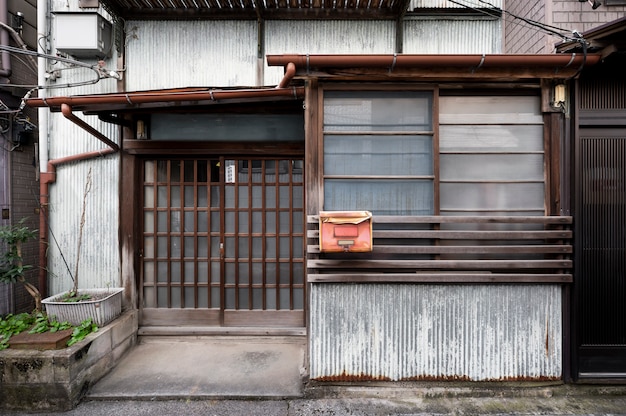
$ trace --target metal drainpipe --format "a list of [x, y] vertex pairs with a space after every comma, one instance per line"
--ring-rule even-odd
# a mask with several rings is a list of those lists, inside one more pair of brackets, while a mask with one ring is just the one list
[[[0, 70], [0, 77], [7, 78], [11, 76], [12, 72], [11, 62], [10, 55], [9, 51], [3, 50], [1, 54], [2, 66]], [[8, 11], [7, 0], [0, 0], [0, 21], [5, 24], [7, 24], [8, 16]], [[2, 28], [0, 31], [0, 44], [3, 46], [9, 46], [9, 33], [6, 29]]]
[[[41, 172], [40, 183], [40, 263], [47, 265], [48, 229], [49, 184], [56, 182], [56, 166], [67, 163], [96, 158], [119, 151], [119, 146], [73, 114], [71, 106], [65, 104], [61, 105], [63, 115], [70, 120], [109, 146], [108, 148], [101, 150], [88, 152], [47, 161], [46, 166], [46, 170]], [[40, 291], [43, 297], [47, 296], [47, 277], [45, 268], [41, 267], [39, 278]]]
[[[40, 184], [39, 239], [39, 262], [40, 262], [38, 283], [40, 292], [43, 298], [47, 297], [47, 259], [48, 237], [48, 226], [46, 213], [48, 201], [48, 187], [43, 186], [43, 178], [47, 171], [48, 163], [48, 147], [49, 109], [45, 108], [38, 108], [38, 133]], [[37, 0], [37, 51], [41, 54], [47, 53], [47, 28], [48, 0]], [[40, 55], [37, 59], [37, 81], [39, 86], [42, 87], [46, 84], [46, 69], [47, 63], [45, 58]], [[46, 99], [46, 90], [41, 87], [38, 91], [38, 98]], [[41, 201], [45, 201], [45, 205], [41, 204]]]
[[286, 66], [284, 77], [282, 78], [280, 82], [276, 87], [278, 89], [286, 88], [289, 84], [295, 75], [296, 73], [296, 67], [294, 63], [290, 62], [289, 62]]

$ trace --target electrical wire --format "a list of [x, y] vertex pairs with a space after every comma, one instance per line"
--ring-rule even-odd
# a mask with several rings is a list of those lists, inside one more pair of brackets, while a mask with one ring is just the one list
[[[99, 69], [98, 65], [92, 65], [75, 60], [33, 51], [21, 49], [4, 45], [0, 45], [0, 50], [4, 50], [12, 53], [30, 56], [42, 57], [46, 59], [62, 62], [78, 67], [89, 69], [95, 72], [97, 76], [96, 78], [89, 80], [63, 84], [59, 84], [47, 86], [43, 86], [35, 84], [2, 84], [6, 86], [23, 88], [42, 89], [52, 89], [67, 88], [94, 84], [98, 82], [103, 78], [103, 74]], [[32, 90], [28, 92], [31, 94]]]
[[[583, 43], [580, 41], [585, 39], [574, 37], [569, 35], [572, 31], [543, 23], [514, 14], [495, 5], [487, 1], [481, 0], [476, 0], [494, 10], [496, 10], [505, 16], [509, 16], [514, 19], [512, 22], [518, 24], [523, 24], [514, 20], [519, 20], [529, 25], [537, 28], [547, 34], [559, 37], [566, 41], [577, 41]], [[472, 7], [474, 6], [478, 6], [478, 4], [470, 5], [454, 0], [446, 0], [452, 3], [493, 17], [498, 17], [483, 8]]]

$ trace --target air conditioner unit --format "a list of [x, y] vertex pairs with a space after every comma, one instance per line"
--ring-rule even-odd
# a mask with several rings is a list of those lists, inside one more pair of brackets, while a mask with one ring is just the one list
[[107, 58], [111, 55], [112, 43], [112, 24], [100, 14], [93, 12], [54, 12], [56, 23], [56, 28], [55, 47], [59, 52], [82, 58], [93, 58], [102, 59]]

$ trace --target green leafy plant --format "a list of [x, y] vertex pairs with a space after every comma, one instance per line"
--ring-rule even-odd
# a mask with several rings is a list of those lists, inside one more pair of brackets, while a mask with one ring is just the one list
[[68, 321], [60, 322], [55, 320], [51, 320], [45, 315], [39, 312], [36, 316], [34, 326], [30, 329], [29, 334], [49, 332], [54, 333], [55, 332], [72, 328], [72, 326]]
[[0, 258], [0, 282], [9, 283], [14, 283], [18, 282], [22, 284], [35, 301], [35, 310], [41, 313], [41, 295], [37, 287], [26, 281], [25, 274], [28, 270], [32, 269], [33, 265], [24, 265], [22, 255], [22, 244], [37, 237], [37, 230], [31, 230], [28, 226], [24, 225], [25, 217], [16, 224], [0, 227], [0, 239], [6, 243], [6, 249]]
[[84, 339], [88, 335], [93, 332], [98, 332], [98, 326], [93, 322], [92, 318], [87, 318], [86, 320], [82, 321], [80, 325], [76, 326], [74, 329], [71, 337], [67, 344], [69, 346], [70, 346]]
[[0, 350], [8, 348], [11, 336], [16, 335], [27, 330], [30, 334], [50, 332], [52, 333], [67, 329], [73, 329], [72, 334], [66, 345], [70, 346], [82, 340], [91, 333], [99, 331], [97, 326], [90, 317], [77, 326], [73, 326], [67, 322], [59, 322], [50, 318], [45, 314], [36, 312], [31, 314], [25, 313], [14, 315], [8, 315], [4, 318], [0, 319]]
[[10, 339], [12, 335], [16, 335], [32, 326], [34, 322], [34, 318], [31, 314], [25, 313], [15, 315], [9, 314], [4, 319], [0, 319], [0, 350], [8, 348]]

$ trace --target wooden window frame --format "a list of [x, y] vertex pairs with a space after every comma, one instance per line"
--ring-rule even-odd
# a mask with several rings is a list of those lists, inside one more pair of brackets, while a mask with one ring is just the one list
[[[432, 94], [431, 118], [432, 130], [416, 132], [397, 132], [397, 135], [403, 135], [408, 133], [428, 136], [432, 137], [433, 161], [433, 172], [432, 176], [433, 190], [433, 215], [439, 215], [439, 120], [438, 116], [439, 110], [438, 100], [439, 96], [439, 89], [437, 85], [429, 84], [410, 85], [402, 84], [388, 84], [384, 85], [369, 83], [362, 83], [357, 85], [349, 84], [325, 84], [320, 86], [317, 91], [317, 130], [319, 134], [317, 138], [317, 163], [315, 171], [319, 174], [318, 202], [320, 210], [324, 205], [324, 192], [325, 180], [331, 176], [324, 173], [324, 140], [327, 132], [324, 128], [324, 121], [325, 91], [344, 91], [359, 92], [364, 91], [387, 92], [404, 92], [408, 91], [421, 92], [428, 92]], [[342, 175], [342, 178], [352, 179], [367, 178], [367, 175]], [[363, 135], [374, 134], [379, 132], [341, 132], [341, 134], [359, 134]], [[338, 132], [330, 132], [334, 135]]]

